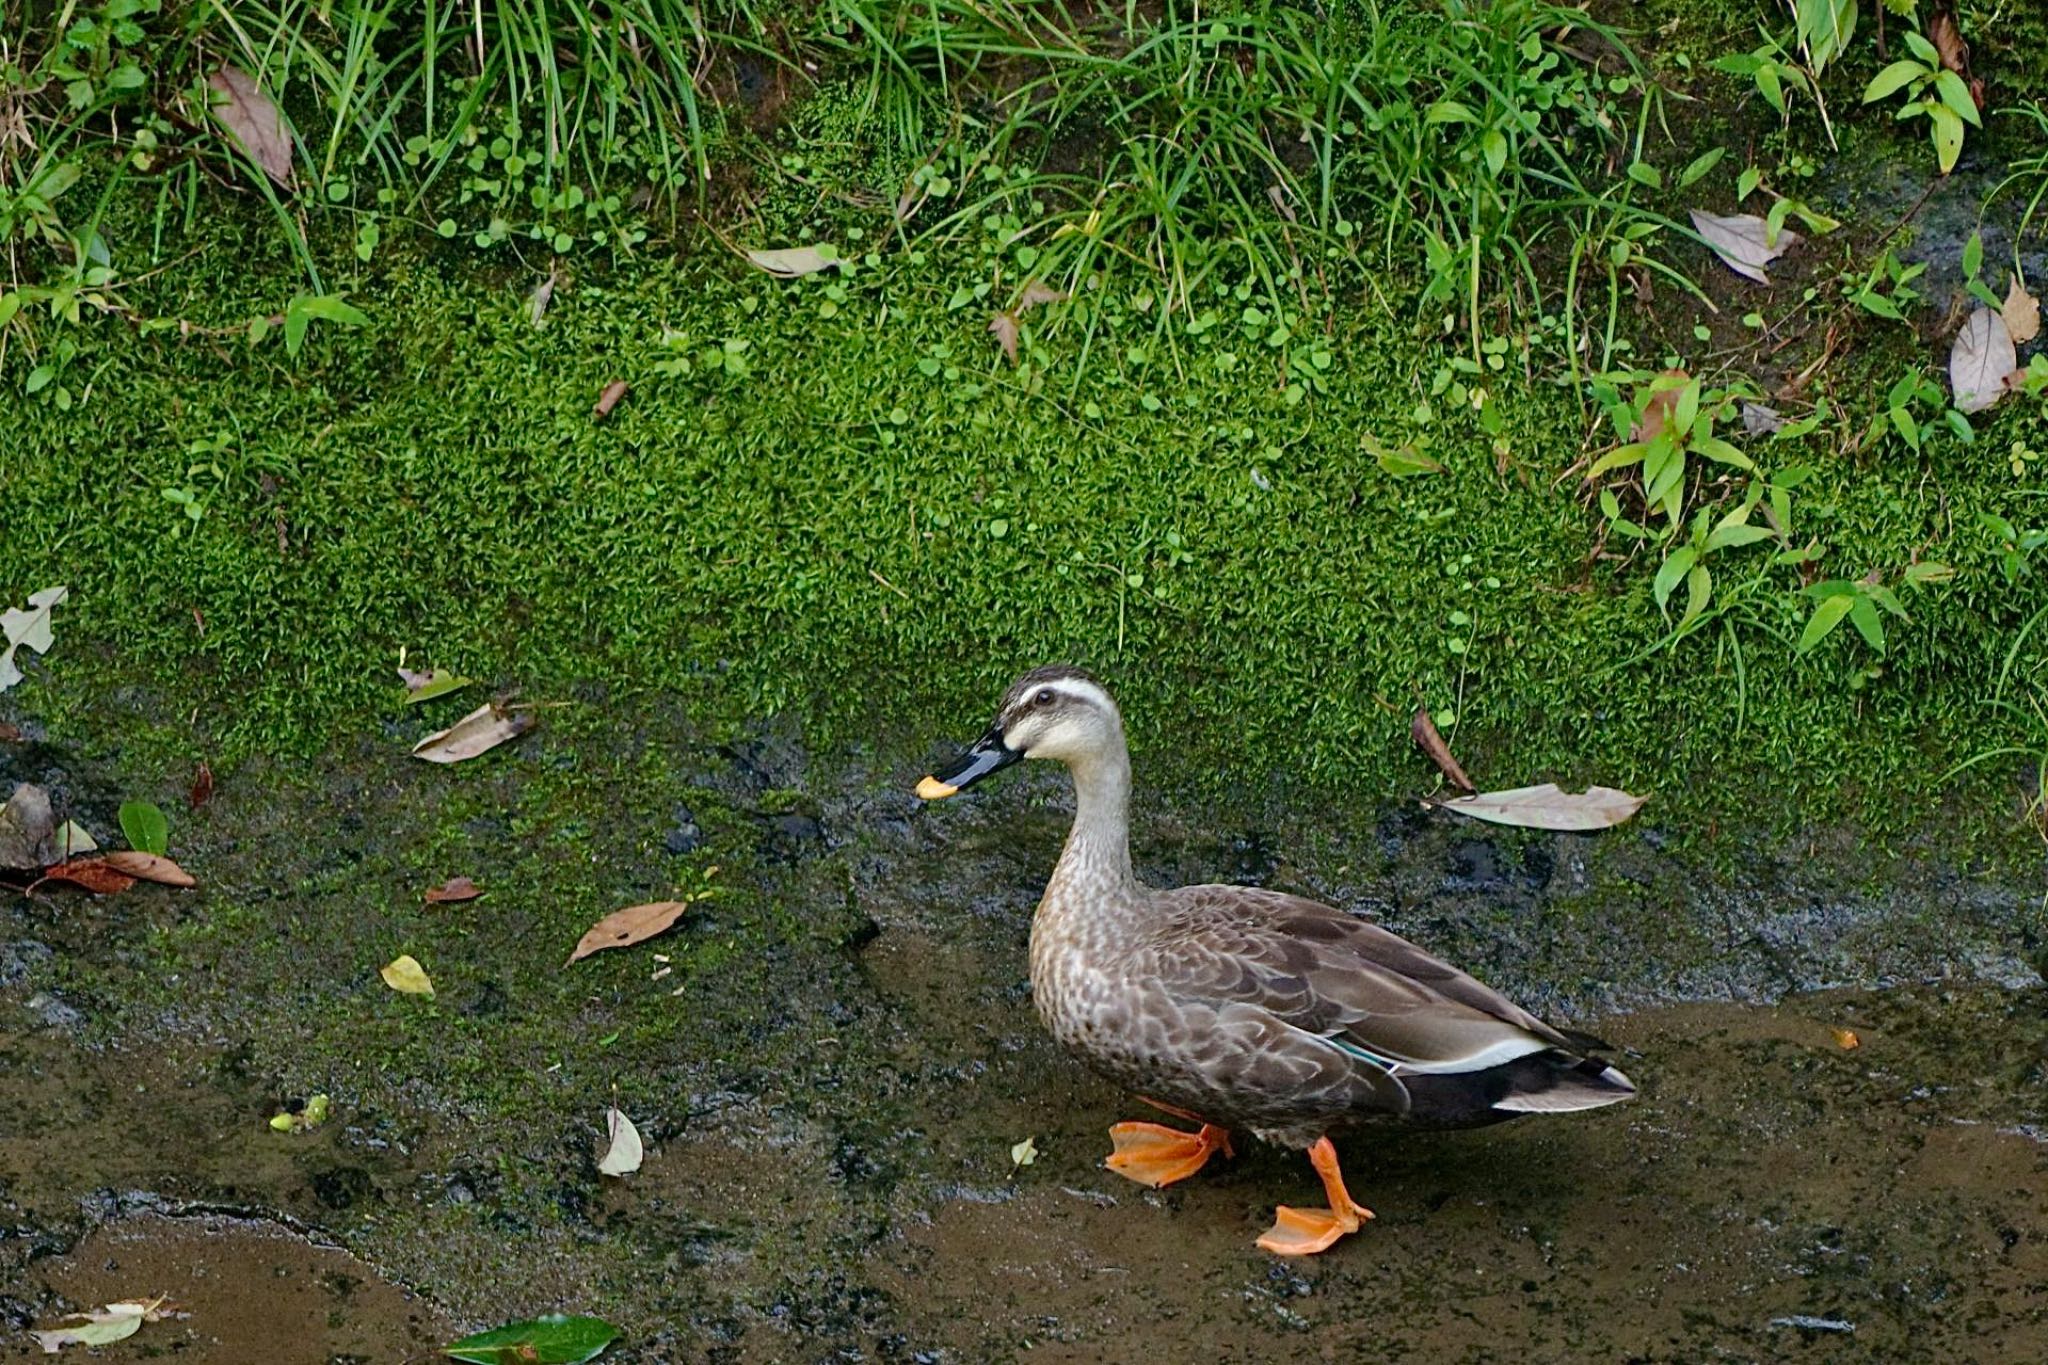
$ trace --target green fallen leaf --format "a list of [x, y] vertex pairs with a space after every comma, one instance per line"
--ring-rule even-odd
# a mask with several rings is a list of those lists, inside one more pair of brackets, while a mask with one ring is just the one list
[[444, 1353], [456, 1359], [484, 1365], [574, 1365], [594, 1359], [619, 1335], [617, 1329], [598, 1318], [557, 1314], [511, 1324], [467, 1337], [443, 1348]]
[[405, 687], [405, 701], [409, 703], [421, 703], [443, 696], [472, 684], [473, 680], [445, 669], [410, 670], [402, 666], [397, 670]]
[[1394, 477], [1409, 477], [1426, 474], [1444, 473], [1445, 466], [1418, 450], [1412, 441], [1397, 447], [1389, 447], [1368, 432], [1360, 437], [1360, 448], [1372, 456], [1383, 471]]
[[168, 822], [163, 812], [152, 803], [139, 801], [124, 802], [119, 809], [118, 821], [132, 849], [161, 856], [168, 852]]

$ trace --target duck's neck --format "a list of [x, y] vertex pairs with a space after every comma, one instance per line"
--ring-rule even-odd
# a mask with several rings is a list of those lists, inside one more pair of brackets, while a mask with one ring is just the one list
[[1132, 871], [1128, 839], [1128, 807], [1131, 783], [1130, 759], [1121, 732], [1110, 746], [1070, 765], [1076, 793], [1076, 814], [1054, 876], [1054, 883], [1079, 890], [1091, 898], [1123, 899], [1136, 896], [1139, 888]]

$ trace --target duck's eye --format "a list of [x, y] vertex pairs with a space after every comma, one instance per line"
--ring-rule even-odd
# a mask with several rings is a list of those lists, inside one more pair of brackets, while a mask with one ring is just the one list
[[1034, 699], [1034, 704], [1042, 706], [1050, 705], [1053, 700], [1053, 691], [1049, 688], [1039, 690]]

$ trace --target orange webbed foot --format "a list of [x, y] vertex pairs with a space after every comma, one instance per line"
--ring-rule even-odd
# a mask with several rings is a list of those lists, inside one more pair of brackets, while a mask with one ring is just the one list
[[1158, 1189], [1196, 1174], [1217, 1151], [1234, 1156], [1227, 1130], [1205, 1123], [1197, 1134], [1147, 1122], [1123, 1122], [1109, 1129], [1115, 1148], [1105, 1161], [1108, 1169], [1138, 1183]]
[[1345, 1188], [1334, 1147], [1326, 1136], [1319, 1139], [1309, 1151], [1310, 1159], [1323, 1183], [1331, 1206], [1321, 1209], [1298, 1209], [1287, 1206], [1277, 1207], [1273, 1227], [1258, 1239], [1258, 1247], [1280, 1255], [1309, 1255], [1324, 1251], [1345, 1235], [1358, 1231], [1364, 1221], [1374, 1217], [1372, 1211], [1353, 1200]]

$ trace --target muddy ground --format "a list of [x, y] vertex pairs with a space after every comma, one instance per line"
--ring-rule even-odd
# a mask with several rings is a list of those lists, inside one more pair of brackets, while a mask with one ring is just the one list
[[[596, 1312], [622, 1327], [619, 1361], [1112, 1360], [1194, 1352], [1215, 1360], [2019, 1360], [2048, 1354], [2048, 996], [2030, 962], [2038, 906], [2009, 868], [1993, 874], [1915, 846], [1887, 852], [1809, 836], [1767, 849], [1728, 839], [1678, 848], [1654, 820], [1599, 838], [1478, 829], [1390, 800], [1369, 815], [1242, 824], [1171, 806], [1143, 823], [1137, 859], [1151, 879], [1255, 881], [1321, 895], [1412, 935], [1563, 1020], [1612, 1038], [1644, 1092], [1634, 1105], [1456, 1136], [1354, 1140], [1343, 1156], [1377, 1222], [1313, 1263], [1279, 1262], [1251, 1245], [1276, 1204], [1315, 1196], [1300, 1157], [1256, 1148], [1165, 1194], [1142, 1191], [1100, 1169], [1109, 1123], [1142, 1112], [1049, 1047], [1023, 983], [1028, 914], [1063, 833], [1067, 798], [1056, 774], [1036, 772], [946, 809], [922, 810], [903, 793], [920, 755], [814, 762], [787, 725], [713, 742], [659, 717], [629, 742], [544, 731], [460, 774], [411, 762], [381, 738], [321, 765], [241, 764], [200, 812], [175, 811], [174, 851], [204, 884], [100, 899], [51, 888], [0, 902], [0, 1304], [8, 1359], [35, 1353], [25, 1329], [113, 1298], [168, 1292], [188, 1313], [105, 1351], [107, 1358], [311, 1362], [415, 1360], [457, 1333], [540, 1311]], [[27, 742], [0, 746], [0, 779], [42, 781], [91, 829], [137, 784], [133, 754], [48, 742], [29, 720]], [[663, 941], [563, 968], [566, 945], [604, 909], [707, 883], [722, 887]], [[615, 1087], [650, 1143], [644, 1170], [620, 1182], [594, 1172], [602, 1112]], [[440, 990], [432, 1003], [385, 991], [375, 968], [401, 949], [418, 952]], [[333, 1094], [335, 1118], [312, 1133], [276, 1134], [267, 1119], [317, 1090]], [[419, 890], [459, 871], [487, 887], [469, 906], [422, 907]], [[1028, 1135], [1041, 1155], [1016, 1169], [1009, 1149]], [[623, 794], [653, 764], [655, 791]]]

